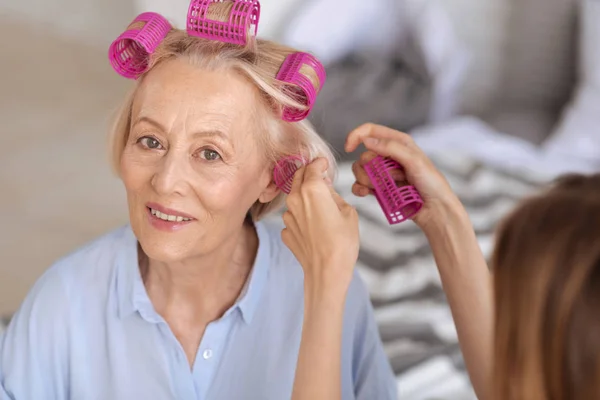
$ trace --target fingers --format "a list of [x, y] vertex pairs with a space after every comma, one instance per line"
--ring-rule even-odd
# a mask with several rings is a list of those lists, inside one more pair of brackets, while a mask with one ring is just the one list
[[352, 187], [352, 193], [355, 195], [359, 197], [364, 197], [370, 194], [372, 194], [372, 189], [357, 182], [355, 182]]
[[370, 151], [367, 150], [360, 155], [358, 162], [361, 165], [363, 165], [369, 162], [375, 158], [376, 156], [377, 158], [377, 153]]
[[324, 181], [324, 176], [329, 166], [326, 158], [318, 158], [306, 166], [306, 170], [304, 174], [304, 182], [313, 181]]
[[[378, 154], [372, 151], [368, 150], [366, 152], [362, 153], [357, 163], [362, 167], [363, 166], [367, 163], [373, 160], [377, 155]], [[396, 180], [397, 181], [402, 181], [406, 179], [406, 176], [403, 170], [395, 170], [391, 172], [392, 178]]]
[[[368, 194], [368, 189], [372, 189], [373, 185], [368, 175], [365, 170], [364, 165], [373, 159], [377, 154], [371, 151], [367, 151], [361, 155], [360, 159], [352, 165], [352, 170], [355, 176], [357, 183], [361, 186], [365, 187], [365, 189], [358, 190], [358, 193], [354, 193], [359, 196]], [[406, 176], [403, 170], [394, 170], [390, 173], [395, 182], [401, 182], [406, 180]], [[362, 191], [365, 194], [361, 194]]]
[[301, 167], [295, 172], [291, 187], [290, 194], [298, 192], [300, 189], [304, 180], [305, 168], [307, 167]]
[[363, 144], [367, 138], [378, 139], [386, 139], [400, 141], [412, 141], [409, 135], [387, 127], [370, 123], [359, 126], [347, 136], [345, 147], [346, 152], [354, 152], [362, 142]]
[[[294, 176], [291, 190], [286, 199], [286, 204], [289, 212], [293, 214], [306, 212], [307, 209], [313, 209], [317, 210], [333, 206], [333, 202], [327, 198], [328, 189], [331, 185], [330, 180], [325, 175], [329, 165], [327, 159], [323, 158], [317, 158], [306, 166], [298, 170]], [[321, 202], [320, 207], [312, 207], [311, 204], [315, 204], [314, 200]], [[302, 219], [302, 217], [295, 216], [298, 218]], [[298, 225], [298, 219], [295, 224]]]
[[364, 142], [365, 147], [370, 150], [375, 152], [380, 155], [385, 157], [389, 157], [396, 161], [405, 168], [405, 170], [409, 169], [414, 164], [414, 160], [418, 157], [419, 153], [411, 146], [407, 146], [406, 144], [395, 140], [383, 139], [367, 138]]

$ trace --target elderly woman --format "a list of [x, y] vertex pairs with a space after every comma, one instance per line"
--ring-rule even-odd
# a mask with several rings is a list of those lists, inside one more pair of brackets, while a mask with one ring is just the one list
[[[354, 262], [358, 249], [330, 253], [332, 239], [317, 230], [303, 242], [288, 241], [308, 250], [299, 260], [282, 241], [282, 226], [260, 221], [283, 202], [285, 195], [272, 179], [275, 162], [285, 156], [299, 153], [309, 159], [319, 159], [308, 167], [322, 180], [326, 170], [331, 179], [335, 165], [328, 147], [307, 122], [281, 119], [292, 108], [308, 107], [277, 76], [283, 62], [296, 51], [272, 42], [249, 37], [245, 46], [197, 36], [171, 28], [148, 56], [147, 64], [119, 113], [112, 135], [112, 155], [127, 194], [131, 223], [94, 241], [56, 263], [37, 281], [0, 341], [0, 399], [25, 400], [77, 399], [238, 399], [283, 400], [291, 397], [301, 337], [305, 305], [311, 306], [313, 292], [305, 293], [304, 272], [316, 265]], [[340, 366], [341, 392], [344, 399], [396, 399], [395, 380], [382, 347], [365, 285], [354, 275], [343, 303], [343, 324]], [[210, 3], [213, 16], [226, 15], [239, 1]], [[314, 184], [297, 181], [295, 190], [309, 194]], [[306, 218], [317, 223], [319, 216], [307, 211]], [[137, 21], [129, 29], [140, 29], [144, 22]], [[304, 67], [313, 83], [315, 73]], [[351, 230], [338, 236], [357, 234]]]

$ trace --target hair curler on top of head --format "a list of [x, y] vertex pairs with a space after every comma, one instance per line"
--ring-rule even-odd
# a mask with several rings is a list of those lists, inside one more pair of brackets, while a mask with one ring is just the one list
[[[322, 88], [326, 80], [326, 72], [324, 67], [315, 57], [310, 54], [302, 52], [298, 52], [289, 55], [285, 60], [277, 74], [276, 79], [294, 85], [288, 87], [291, 97], [296, 98], [298, 102], [307, 106], [306, 110], [297, 110], [287, 107], [283, 110], [283, 119], [289, 122], [294, 122], [302, 120], [308, 116], [316, 100], [318, 93]], [[317, 91], [313, 83], [302, 72], [302, 68], [311, 67], [317, 75], [319, 82], [319, 90]]]
[[[187, 22], [187, 31], [189, 35], [229, 43], [241, 45], [246, 45], [248, 41], [248, 34], [253, 31], [253, 35], [257, 36], [258, 25], [260, 17], [260, 4], [258, 0], [236, 0], [227, 2], [229, 7], [212, 7], [217, 3], [222, 3], [222, 0], [192, 0], [188, 9]], [[229, 15], [222, 15], [225, 13]]]

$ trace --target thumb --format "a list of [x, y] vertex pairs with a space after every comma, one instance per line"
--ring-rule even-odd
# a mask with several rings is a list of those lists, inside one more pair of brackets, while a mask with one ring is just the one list
[[306, 170], [304, 178], [305, 181], [314, 180], [322, 180], [324, 174], [327, 170], [329, 166], [327, 158], [319, 157], [314, 160], [306, 166]]

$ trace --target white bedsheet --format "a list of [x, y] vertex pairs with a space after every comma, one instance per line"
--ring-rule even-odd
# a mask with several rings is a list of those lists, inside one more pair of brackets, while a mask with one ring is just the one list
[[449, 151], [470, 156], [481, 162], [486, 163], [515, 172], [529, 175], [533, 180], [551, 180], [562, 174], [573, 172], [588, 173], [597, 172], [597, 166], [574, 154], [558, 156], [554, 153], [548, 152], [522, 139], [498, 132], [482, 121], [474, 117], [458, 117], [450, 121], [438, 125], [419, 128], [411, 132], [417, 144], [426, 152], [430, 154]]

